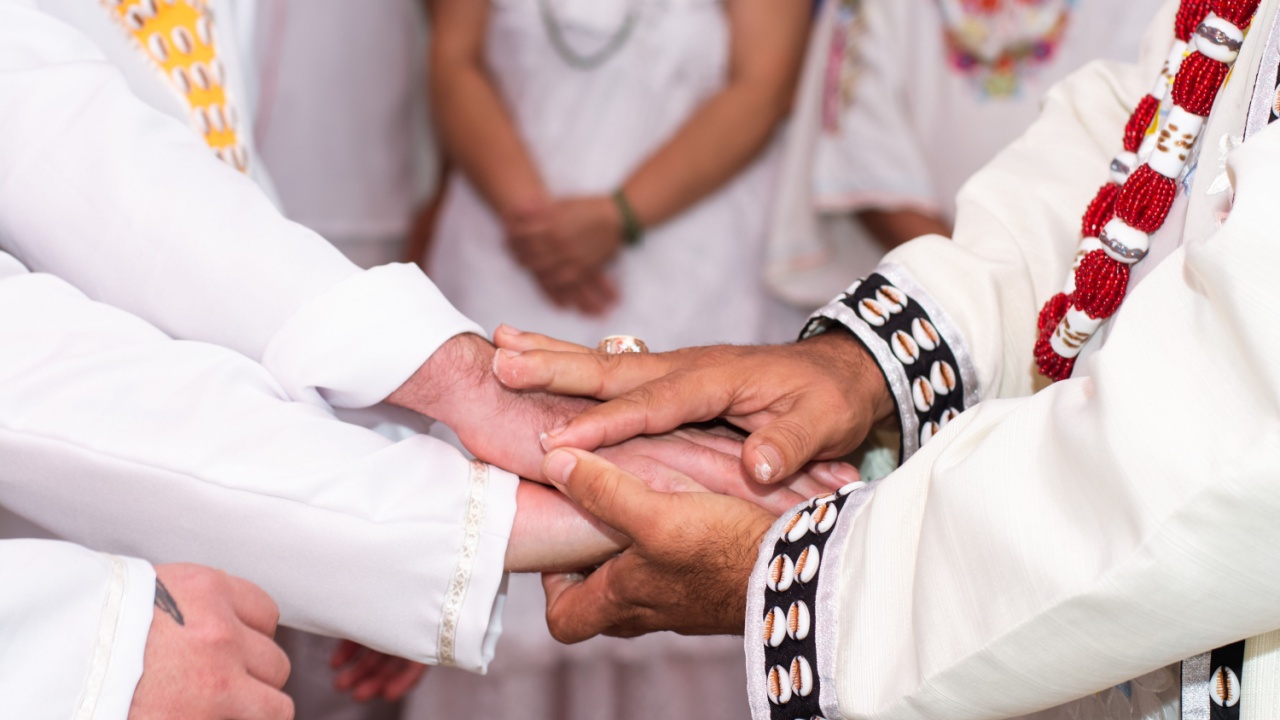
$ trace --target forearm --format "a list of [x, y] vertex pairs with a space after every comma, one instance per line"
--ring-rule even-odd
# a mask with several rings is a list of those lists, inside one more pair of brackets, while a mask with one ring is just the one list
[[643, 225], [656, 226], [674, 217], [714, 192], [729, 181], [761, 152], [788, 111], [790, 103], [789, 90], [738, 82], [729, 86], [706, 102], [679, 130], [672, 138], [651, 156], [624, 182], [623, 189]]
[[471, 452], [481, 459], [492, 461], [500, 457], [504, 468], [522, 477], [542, 480], [541, 464], [544, 453], [540, 437], [545, 431], [558, 427], [595, 403], [588, 400], [537, 393], [511, 391], [500, 383], [492, 371], [495, 351], [493, 345], [476, 335], [461, 335], [446, 343], [400, 388], [388, 398], [388, 402], [436, 419], [453, 429]]
[[864, 226], [885, 250], [891, 250], [916, 238], [928, 235], [936, 235], [947, 237], [951, 236], [951, 227], [935, 215], [912, 210], [889, 210], [869, 209], [858, 213], [858, 218]]
[[[555, 489], [529, 482], [522, 482], [517, 492], [517, 511], [506, 553], [505, 567], [508, 572], [573, 572], [600, 563], [625, 548], [630, 541], [580, 508]], [[572, 552], [565, 552], [565, 548], [572, 548]]]
[[438, 128], [451, 160], [499, 215], [541, 204], [549, 199], [543, 180], [509, 113], [487, 73], [478, 61], [438, 58], [431, 70], [431, 95]]
[[[25, 274], [0, 281], [0, 344], [8, 349], [0, 359], [0, 453], [6, 460], [0, 478], [0, 503], [78, 543], [158, 561], [183, 560], [224, 568], [261, 586], [277, 599], [288, 625], [351, 639], [407, 658], [477, 669], [484, 666], [515, 507], [516, 477], [472, 461], [445, 443], [423, 435], [394, 443], [369, 430], [338, 421], [327, 411], [285, 399], [272, 375], [243, 356], [216, 346], [171, 340], [142, 321], [88, 300], [52, 277]], [[451, 587], [466, 591], [460, 604], [446, 604]]]

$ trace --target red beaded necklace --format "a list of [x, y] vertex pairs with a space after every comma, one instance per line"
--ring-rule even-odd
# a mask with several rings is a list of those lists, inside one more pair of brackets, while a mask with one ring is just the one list
[[[1177, 39], [1155, 89], [1141, 100], [1125, 128], [1124, 151], [1112, 161], [1111, 181], [1102, 187], [1085, 212], [1077, 260], [1063, 292], [1052, 297], [1040, 312], [1035, 357], [1041, 373], [1055, 381], [1069, 378], [1080, 351], [1107, 318], [1115, 313], [1127, 292], [1131, 267], [1147, 255], [1151, 236], [1164, 224], [1176, 195], [1177, 183], [1220, 90], [1236, 58], [1260, 0], [1182, 0], [1176, 19], [1175, 34]], [[1171, 85], [1173, 108], [1160, 127], [1157, 114]]]

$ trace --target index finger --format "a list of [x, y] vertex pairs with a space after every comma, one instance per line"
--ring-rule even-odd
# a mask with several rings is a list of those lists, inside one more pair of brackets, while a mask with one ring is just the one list
[[532, 350], [525, 352], [499, 352], [494, 364], [494, 371], [500, 382], [511, 389], [522, 390], [540, 390], [558, 394], [610, 399], [671, 372], [674, 366], [669, 354], [630, 353], [613, 355], [592, 352]]
[[547, 350], [559, 352], [584, 353], [593, 352], [590, 348], [537, 333], [520, 330], [502, 323], [495, 331], [493, 335], [493, 342], [499, 348], [510, 350], [518, 353], [533, 350]]

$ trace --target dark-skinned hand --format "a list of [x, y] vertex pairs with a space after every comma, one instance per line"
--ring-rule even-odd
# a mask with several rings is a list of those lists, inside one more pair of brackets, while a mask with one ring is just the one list
[[544, 574], [548, 625], [554, 638], [570, 644], [601, 634], [628, 638], [665, 629], [685, 634], [739, 634], [743, 632], [748, 581], [757, 558], [759, 543], [776, 518], [771, 513], [743, 500], [710, 493], [664, 493], [651, 490], [644, 482], [594, 454], [574, 449], [559, 449], [548, 454], [543, 472], [568, 496], [606, 524], [633, 539], [630, 547], [589, 574]]

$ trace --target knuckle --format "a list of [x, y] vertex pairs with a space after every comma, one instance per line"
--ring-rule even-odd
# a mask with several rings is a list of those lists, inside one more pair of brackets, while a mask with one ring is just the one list
[[286, 694], [281, 693], [277, 702], [278, 705], [273, 717], [279, 720], [294, 720], [296, 712], [296, 707], [292, 698]]

